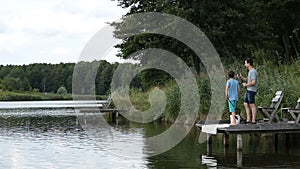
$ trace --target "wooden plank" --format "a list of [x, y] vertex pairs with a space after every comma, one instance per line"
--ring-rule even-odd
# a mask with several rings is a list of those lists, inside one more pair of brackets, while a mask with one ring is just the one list
[[205, 121], [198, 121], [195, 125], [200, 128], [204, 125], [207, 124], [230, 124], [230, 120], [209, 120]]
[[218, 132], [223, 133], [241, 133], [260, 132], [300, 132], [300, 124], [296, 124], [280, 123], [270, 124], [264, 123], [260, 123], [262, 124], [241, 124], [235, 125], [225, 128], [220, 128], [219, 127]]
[[0, 101], [0, 109], [23, 109], [42, 108], [87, 108], [92, 107], [96, 108], [98, 107], [102, 108], [109, 102], [106, 100], [61, 100], [59, 101]]

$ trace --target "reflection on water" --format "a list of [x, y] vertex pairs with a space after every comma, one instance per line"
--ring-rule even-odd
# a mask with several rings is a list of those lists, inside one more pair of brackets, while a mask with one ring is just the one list
[[[101, 137], [97, 139], [90, 137], [89, 133], [82, 128], [78, 122], [75, 111], [69, 110], [62, 110], [48, 109], [28, 110], [1, 111], [0, 116], [0, 168], [99, 168], [103, 169], [118, 168], [145, 168], [149, 169], [172, 168], [235, 168], [239, 167], [252, 168], [298, 168], [300, 155], [299, 135], [291, 135], [288, 137], [284, 134], [280, 134], [277, 147], [274, 143], [274, 139], [273, 135], [243, 135], [243, 148], [242, 152], [236, 152], [236, 136], [230, 136], [229, 147], [224, 148], [222, 135], [213, 136], [211, 147], [207, 147], [207, 144], [198, 144], [199, 130], [193, 127], [190, 132], [177, 146], [162, 154], [151, 157], [148, 156], [146, 138], [159, 134], [167, 130], [170, 126], [166, 124], [155, 123], [143, 124], [132, 123], [121, 119], [116, 123], [110, 124], [116, 131], [120, 144], [113, 146], [108, 143], [101, 130], [95, 129], [96, 134]], [[129, 148], [135, 149], [136, 158], [126, 158], [119, 155], [115, 155], [113, 150], [118, 150], [122, 149], [122, 141], [133, 144]]]
[[[30, 113], [26, 116], [23, 112], [21, 116], [16, 116], [19, 112], [9, 116], [0, 117], [0, 146], [1, 150], [0, 159], [0, 168], [55, 168], [59, 169], [64, 168], [136, 168], [146, 168], [146, 160], [141, 158], [133, 159], [127, 159], [112, 155], [111, 153], [102, 150], [85, 132], [78, 123], [76, 116], [53, 115], [49, 116], [49, 110], [39, 110], [39, 112]], [[124, 126], [120, 126], [121, 129]]]
[[244, 134], [243, 137], [243, 151], [237, 151], [236, 146], [236, 136], [235, 135], [231, 137], [230, 143], [230, 147], [219, 147], [220, 143], [215, 142], [222, 142], [222, 136], [217, 136], [214, 141], [212, 145], [208, 147], [207, 153], [202, 155], [201, 163], [211, 168], [215, 167], [216, 162], [217, 166], [228, 167], [240, 168], [244, 167], [246, 168], [250, 167], [257, 168], [299, 168], [300, 164], [299, 157], [300, 159], [300, 147], [298, 142], [299, 138], [299, 134], [289, 134], [291, 135], [281, 134], [279, 136], [279, 141], [276, 146], [275, 138], [273, 134], [254, 134], [248, 135]]
[[201, 160], [202, 164], [204, 164], [208, 166], [210, 168], [217, 168], [217, 160], [213, 157], [208, 156], [206, 155], [202, 155]]

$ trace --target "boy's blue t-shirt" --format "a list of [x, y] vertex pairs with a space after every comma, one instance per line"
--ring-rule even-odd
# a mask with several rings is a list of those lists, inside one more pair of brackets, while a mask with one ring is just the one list
[[234, 100], [238, 101], [238, 94], [239, 82], [237, 80], [233, 79], [229, 79], [226, 84], [227, 85], [229, 89], [228, 90], [228, 94], [229, 100]]

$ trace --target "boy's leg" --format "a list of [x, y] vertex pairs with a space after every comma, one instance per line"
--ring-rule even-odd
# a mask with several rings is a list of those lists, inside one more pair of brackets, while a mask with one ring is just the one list
[[236, 112], [235, 114], [236, 108], [236, 101], [235, 100], [229, 101], [231, 100], [228, 100], [229, 104], [229, 110], [231, 113], [232, 116], [231, 119], [232, 117], [231, 121], [231, 125], [236, 125], [236, 117], [235, 119]]
[[235, 114], [236, 116], [235, 112], [230, 113], [232, 114], [232, 123], [230, 124], [235, 125], [236, 125], [236, 121]]

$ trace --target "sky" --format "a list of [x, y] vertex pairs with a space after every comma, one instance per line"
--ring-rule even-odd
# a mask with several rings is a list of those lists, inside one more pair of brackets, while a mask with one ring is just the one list
[[[0, 0], [0, 65], [5, 65], [9, 64], [16, 65], [20, 65], [34, 63], [50, 63], [54, 64], [59, 63], [76, 63], [84, 46], [92, 36], [109, 22], [116, 21], [126, 14], [128, 9], [123, 9], [117, 5], [117, 1], [105, 0]], [[112, 49], [106, 58], [110, 62], [120, 61], [115, 57], [116, 49]]]

